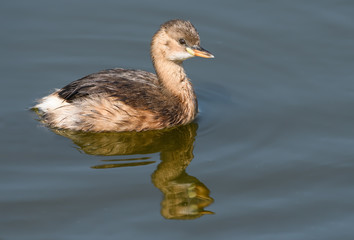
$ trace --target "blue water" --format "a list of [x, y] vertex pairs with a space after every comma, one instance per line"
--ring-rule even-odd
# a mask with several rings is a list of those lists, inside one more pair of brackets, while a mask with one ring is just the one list
[[[245, 239], [249, 240], [270, 239], [353, 239], [354, 203], [354, 114], [353, 110], [354, 96], [354, 1], [207, 1], [201, 2], [131, 1], [124, 3], [117, 1], [35, 1], [7, 1], [0, 4], [1, 51], [0, 64], [1, 79], [0, 100], [0, 239]], [[164, 21], [176, 18], [190, 19], [200, 33], [202, 46], [214, 54], [216, 59], [192, 59], [185, 62], [186, 71], [194, 84], [200, 105], [200, 114], [195, 123], [178, 129], [139, 134], [81, 134], [53, 131], [43, 126], [29, 109], [36, 100], [76, 79], [100, 70], [115, 67], [136, 68], [153, 71], [149, 56], [149, 43], [153, 34]]]

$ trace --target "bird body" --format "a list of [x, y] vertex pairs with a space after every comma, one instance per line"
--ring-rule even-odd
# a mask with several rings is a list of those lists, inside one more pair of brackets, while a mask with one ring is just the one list
[[189, 21], [179, 20], [171, 20], [162, 25], [153, 38], [151, 44], [151, 56], [156, 74], [140, 70], [123, 69], [119, 68], [100, 71], [77, 80], [41, 99], [35, 107], [40, 114], [42, 121], [50, 127], [54, 128], [96, 132], [105, 131], [141, 131], [165, 128], [189, 123], [195, 119], [198, 107], [196, 96], [191, 83], [182, 66], [182, 62], [190, 57], [197, 56], [212, 58], [211, 54], [199, 46], [199, 36], [195, 28]]

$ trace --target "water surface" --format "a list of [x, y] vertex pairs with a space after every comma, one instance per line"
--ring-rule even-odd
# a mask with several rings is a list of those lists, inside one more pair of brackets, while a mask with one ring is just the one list
[[[52, 2], [36, 0], [27, 2], [9, 1], [1, 3], [0, 12], [2, 36], [0, 40], [1, 48], [0, 135], [0, 239], [251, 239], [353, 239], [354, 203], [354, 130], [353, 126], [354, 78], [354, 4], [350, 1], [217, 1], [192, 2], [138, 1], [68, 1]], [[47, 129], [38, 122], [35, 114], [29, 111], [35, 100], [68, 83], [90, 73], [113, 67], [136, 68], [153, 71], [149, 56], [149, 41], [161, 23], [172, 18], [190, 19], [200, 32], [203, 47], [215, 54], [215, 60], [192, 59], [185, 62], [185, 68], [195, 87], [200, 106], [200, 115], [193, 124], [169, 130], [144, 133], [116, 134], [81, 134]]]

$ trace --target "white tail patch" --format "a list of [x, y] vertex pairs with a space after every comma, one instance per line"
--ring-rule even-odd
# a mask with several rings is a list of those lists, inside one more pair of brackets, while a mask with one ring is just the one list
[[37, 108], [41, 111], [45, 113], [46, 113], [53, 110], [63, 106], [68, 105], [68, 104], [64, 99], [60, 98], [56, 92], [54, 93], [41, 99], [39, 103], [34, 107]]

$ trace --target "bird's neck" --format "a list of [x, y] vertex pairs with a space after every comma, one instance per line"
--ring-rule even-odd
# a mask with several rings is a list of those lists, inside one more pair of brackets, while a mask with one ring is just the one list
[[181, 105], [186, 118], [189, 119], [194, 119], [197, 113], [197, 101], [196, 96], [191, 83], [185, 72], [183, 67], [182, 62], [176, 62], [164, 59], [164, 57], [158, 58], [152, 53], [152, 59], [156, 73], [163, 90], [166, 91], [166, 94], [170, 94], [174, 97], [176, 97]]
[[185, 91], [188, 91], [193, 88], [186, 74], [182, 65], [182, 62], [174, 62], [166, 60], [158, 59], [156, 59], [152, 62], [154, 62], [154, 67], [159, 80], [161, 84], [166, 89], [173, 94], [177, 96], [179, 96], [183, 95]]

